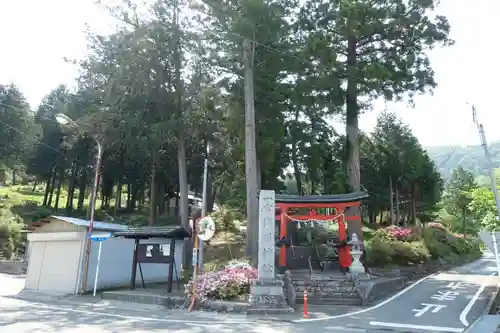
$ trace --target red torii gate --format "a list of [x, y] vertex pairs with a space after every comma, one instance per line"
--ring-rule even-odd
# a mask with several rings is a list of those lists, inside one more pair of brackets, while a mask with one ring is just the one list
[[[317, 195], [305, 196], [276, 194], [275, 199], [275, 205], [279, 210], [279, 215], [275, 218], [280, 221], [280, 240], [286, 239], [288, 235], [287, 229], [289, 221], [308, 221], [312, 220], [323, 221], [337, 221], [339, 236], [341, 242], [347, 240], [347, 233], [345, 221], [360, 221], [362, 217], [350, 215], [350, 216], [345, 215], [346, 210], [351, 207], [359, 207], [362, 200], [370, 196], [364, 192], [352, 192], [354, 193], [330, 195]], [[339, 247], [339, 263], [341, 267], [345, 269], [351, 266], [352, 259], [348, 245]], [[285, 244], [280, 244], [279, 265], [282, 270], [287, 268], [286, 248]], [[299, 215], [289, 214], [289, 209], [300, 208], [309, 210], [307, 215]], [[327, 214], [318, 214], [319, 209], [327, 211]]]

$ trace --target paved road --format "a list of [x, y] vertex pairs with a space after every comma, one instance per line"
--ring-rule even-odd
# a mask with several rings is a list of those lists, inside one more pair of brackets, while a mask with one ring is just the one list
[[0, 275], [0, 333], [40, 332], [45, 333], [77, 333], [82, 332], [109, 333], [130, 332], [225, 333], [241, 332], [258, 333], [326, 332], [337, 333], [419, 332], [461, 332], [481, 315], [497, 283], [497, 278], [493, 276], [495, 265], [492, 258], [488, 257], [450, 272], [437, 274], [420, 281], [391, 298], [373, 307], [344, 313], [340, 308], [335, 316], [325, 316], [308, 320], [295, 320], [279, 321], [253, 318], [240, 315], [227, 315], [212, 313], [188, 313], [184, 310], [166, 310], [160, 307], [102, 300], [96, 303], [92, 298], [74, 300], [25, 294], [21, 297], [10, 297], [22, 290], [23, 280], [15, 277]]
[[316, 322], [324, 322], [326, 326], [339, 327], [350, 327], [353, 331], [366, 332], [375, 332], [379, 330], [389, 330], [407, 332], [462, 332], [478, 318], [482, 315], [485, 308], [496, 288], [499, 279], [495, 276], [496, 268], [493, 257], [489, 255], [478, 261], [447, 272], [433, 275], [418, 282], [391, 298], [371, 308], [362, 310], [348, 315], [319, 318], [301, 322], [305, 324]]

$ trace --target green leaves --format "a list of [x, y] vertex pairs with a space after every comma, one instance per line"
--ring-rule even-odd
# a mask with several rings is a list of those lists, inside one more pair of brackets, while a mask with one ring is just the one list
[[459, 167], [453, 171], [452, 176], [448, 181], [445, 188], [444, 205], [448, 213], [457, 216], [461, 216], [465, 213], [469, 212], [469, 204], [473, 199], [471, 192], [477, 188], [477, 185], [471, 172], [461, 167]]
[[0, 162], [8, 167], [14, 167], [25, 161], [26, 157], [31, 153], [31, 148], [33, 144], [33, 136], [37, 134], [37, 129], [34, 124], [32, 112], [25, 98], [19, 89], [14, 85], [5, 86], [0, 84]]

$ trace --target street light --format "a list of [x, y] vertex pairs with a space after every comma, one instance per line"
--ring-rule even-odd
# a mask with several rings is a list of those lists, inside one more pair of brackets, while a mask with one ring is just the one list
[[[94, 180], [90, 205], [90, 220], [86, 237], [85, 255], [84, 268], [83, 266], [82, 279], [81, 292], [84, 293], [86, 288], [87, 279], [90, 254], [91, 246], [91, 242], [90, 235], [92, 234], [94, 222], [95, 211], [95, 207], [97, 195], [97, 190], [99, 179], [99, 173], [101, 165], [102, 155], [103, 153], [102, 144], [96, 136], [91, 137], [95, 140], [97, 148], [97, 156], [96, 160]], [[60, 113], [55, 115], [55, 120], [61, 125], [70, 128], [79, 128], [79, 125], [73, 120], [65, 114]]]
[[66, 127], [73, 127], [77, 128], [79, 127], [77, 123], [65, 114], [59, 113], [60, 114], [56, 114], [55, 117], [56, 121], [61, 125], [65, 126]]

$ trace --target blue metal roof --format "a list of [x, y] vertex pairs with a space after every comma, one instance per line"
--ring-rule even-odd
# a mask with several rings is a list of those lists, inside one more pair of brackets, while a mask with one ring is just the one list
[[[124, 231], [128, 229], [128, 226], [119, 224], [99, 221], [94, 221], [93, 228], [97, 230], [116, 231]], [[72, 217], [60, 216], [51, 216], [51, 218], [57, 219], [66, 222], [79, 226], [84, 227], [88, 227], [91, 221]]]

